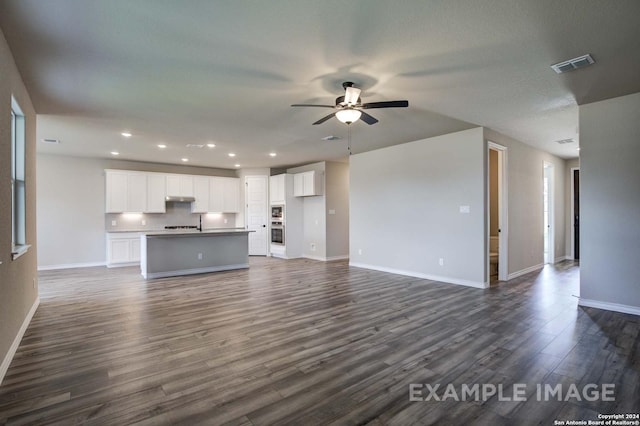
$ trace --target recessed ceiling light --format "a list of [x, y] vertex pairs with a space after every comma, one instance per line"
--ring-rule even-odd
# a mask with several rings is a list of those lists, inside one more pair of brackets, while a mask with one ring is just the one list
[[167, 146], [168, 145], [162, 144], [158, 144], [157, 147], [161, 149], [165, 149]]
[[181, 160], [184, 162], [188, 162], [190, 160], [187, 158], [182, 158]]
[[234, 153], [229, 153], [228, 156], [230, 157], [234, 157], [237, 155]]
[[132, 133], [128, 132], [123, 132], [120, 134], [124, 137], [128, 138], [132, 136]]
[[214, 148], [216, 145], [213, 143], [209, 143], [208, 142], [207, 147], [212, 148]]
[[271, 152], [270, 154], [269, 152], [269, 156], [274, 157], [278, 156], [277, 155], [275, 152]]
[[240, 164], [236, 164], [234, 165], [236, 168], [240, 167]]
[[111, 151], [111, 155], [117, 156], [118, 154], [119, 156], [119, 152], [115, 151]]

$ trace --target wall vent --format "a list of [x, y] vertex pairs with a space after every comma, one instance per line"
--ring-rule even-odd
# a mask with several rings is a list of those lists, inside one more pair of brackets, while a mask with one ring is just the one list
[[594, 59], [592, 58], [590, 54], [588, 54], [558, 63], [550, 66], [554, 71], [559, 74], [578, 69], [583, 68], [590, 65], [595, 63]]
[[556, 141], [556, 143], [561, 144], [567, 144], [575, 142], [575, 140], [571, 138], [567, 139], [565, 139]]
[[323, 136], [322, 140], [329, 141], [337, 140], [341, 139], [340, 137], [332, 135], [324, 137]]
[[41, 142], [47, 144], [60, 144], [60, 140], [56, 139], [46, 138], [44, 139], [42, 139]]

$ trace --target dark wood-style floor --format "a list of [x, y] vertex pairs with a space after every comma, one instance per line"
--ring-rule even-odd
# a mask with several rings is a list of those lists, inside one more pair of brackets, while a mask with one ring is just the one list
[[[284, 424], [308, 425], [319, 424], [553, 424], [553, 420], [592, 419], [599, 413], [628, 413], [640, 411], [640, 319], [634, 316], [577, 307], [579, 268], [570, 261], [482, 290], [349, 267], [347, 263], [253, 258], [252, 269], [144, 282], [136, 268], [91, 268], [40, 273], [41, 304], [0, 387], [0, 424], [220, 424], [251, 425]], [[516, 383], [527, 384], [527, 401], [499, 401], [497, 397], [478, 401], [409, 401], [410, 383], [441, 385], [501, 384], [507, 389]], [[615, 402], [559, 401], [537, 402], [534, 393], [536, 384], [580, 385], [615, 383]]]

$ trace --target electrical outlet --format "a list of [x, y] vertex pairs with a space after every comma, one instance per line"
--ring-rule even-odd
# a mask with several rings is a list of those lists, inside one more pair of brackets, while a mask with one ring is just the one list
[[312, 251], [316, 251], [316, 245], [315, 243], [311, 243], [310, 246], [310, 250]]
[[362, 255], [362, 249], [358, 249], [358, 255]]
[[224, 224], [227, 224], [228, 223], [228, 219], [225, 218], [224, 220]]
[[203, 258], [203, 253], [198, 253], [197, 258], [199, 259], [197, 260], [202, 260]]
[[146, 225], [146, 220], [143, 219], [141, 222], [141, 225], [144, 226]]
[[440, 266], [444, 266], [444, 260], [443, 258], [439, 258], [439, 264]]
[[117, 222], [116, 220], [112, 220], [111, 222], [111, 226], [117, 226]]

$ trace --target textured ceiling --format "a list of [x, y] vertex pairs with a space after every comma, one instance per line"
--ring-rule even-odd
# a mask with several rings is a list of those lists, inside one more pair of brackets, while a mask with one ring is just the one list
[[[179, 164], [184, 156], [194, 165], [221, 167], [275, 167], [346, 156], [347, 127], [333, 119], [320, 126], [310, 125], [329, 110], [289, 107], [293, 103], [330, 103], [342, 92], [341, 81], [350, 80], [363, 89], [363, 102], [409, 99], [410, 108], [370, 111], [381, 122], [371, 127], [359, 121], [352, 126], [353, 150], [358, 152], [483, 125], [565, 158], [576, 157], [576, 144], [558, 145], [557, 140], [577, 137], [578, 105], [640, 91], [640, 2], [636, 0], [540, 0], [408, 1], [364, 0], [334, 1], [302, 0], [290, 1], [46, 0], [0, 0], [0, 24], [38, 112], [38, 138], [60, 138], [61, 145], [38, 144], [38, 151], [107, 158], [114, 149], [127, 159]], [[557, 76], [548, 65], [590, 52], [598, 63], [592, 67]], [[187, 148], [186, 144], [202, 144], [213, 141], [217, 148]], [[129, 140], [119, 136], [123, 129], [134, 134]], [[327, 135], [338, 135], [342, 140], [321, 141]], [[160, 142], [169, 145], [164, 151], [156, 147]]]

